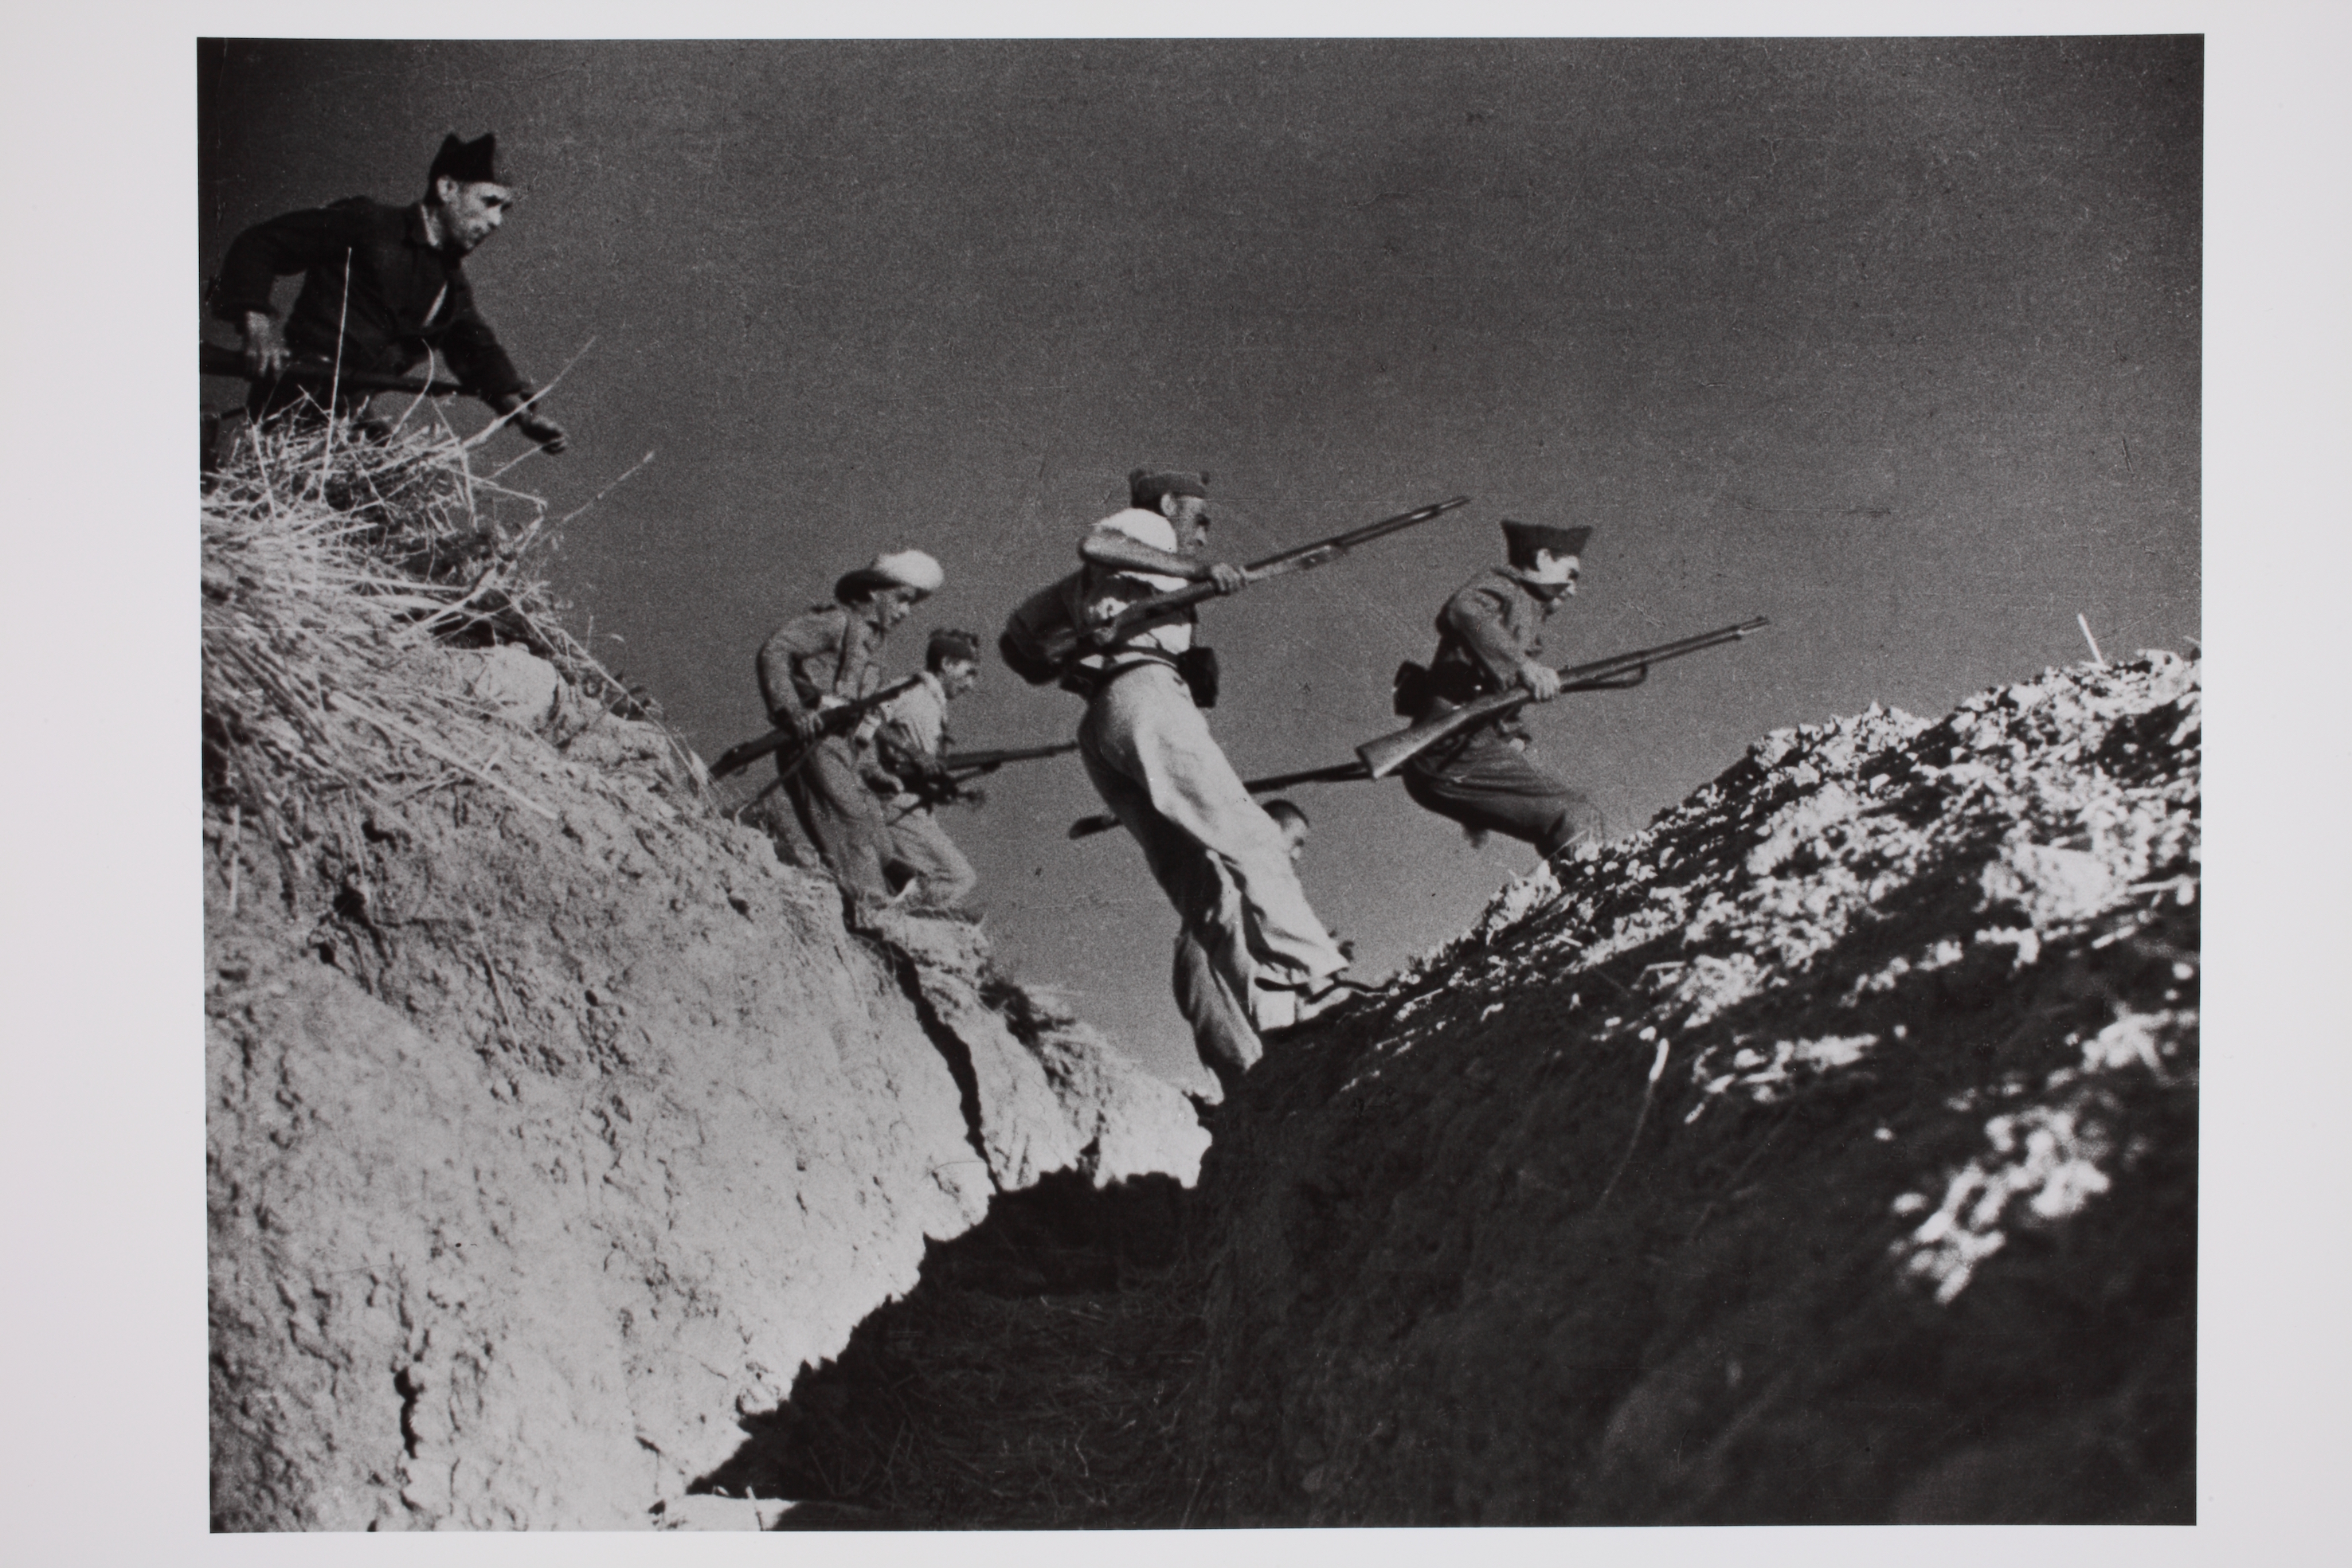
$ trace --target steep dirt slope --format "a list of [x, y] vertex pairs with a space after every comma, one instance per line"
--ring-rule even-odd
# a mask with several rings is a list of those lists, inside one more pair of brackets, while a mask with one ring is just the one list
[[1219, 1120], [1205, 1177], [1209, 1341], [1187, 1419], [1188, 1468], [1204, 1478], [1196, 1518], [1224, 1524], [2189, 1520], [2192, 1508], [2197, 1119], [2198, 666], [2161, 653], [2107, 669], [2082, 666], [1979, 695], [1936, 725], [1885, 711], [1770, 737], [1725, 776], [1601, 857], [1507, 888], [1476, 930], [1367, 1002], [1276, 1048]]
[[[1190, 1181], [1206, 1141], [1184, 1100], [1045, 1002], [992, 975], [981, 933], [962, 924], [894, 918], [853, 934], [829, 882], [781, 864], [767, 839], [711, 814], [691, 764], [656, 727], [623, 717], [515, 645], [453, 650], [419, 613], [441, 601], [352, 555], [348, 499], [321, 510], [307, 540], [283, 537], [304, 498], [208, 504], [205, 567], [207, 1046], [213, 1498], [217, 1529], [638, 1526], [740, 1447], [740, 1419], [775, 1409], [803, 1366], [840, 1351], [858, 1321], [914, 1282], [927, 1243], [978, 1223], [992, 1198], [1060, 1171], [1097, 1185], [1153, 1172]], [[392, 474], [334, 475], [346, 492], [409, 476], [399, 448], [368, 456]], [[455, 592], [486, 601], [470, 568]]]

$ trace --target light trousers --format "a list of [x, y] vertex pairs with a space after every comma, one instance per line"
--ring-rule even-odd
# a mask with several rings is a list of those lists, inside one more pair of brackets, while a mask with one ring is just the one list
[[1175, 990], [1205, 1061], [1214, 1069], [1230, 1056], [1238, 1013], [1244, 1030], [1253, 989], [1310, 989], [1348, 964], [1304, 895], [1280, 829], [1250, 795], [1214, 740], [1182, 681], [1167, 666], [1150, 662], [1116, 676], [1097, 691], [1078, 732], [1081, 758], [1099, 795], [1141, 848], [1150, 870], [1181, 920]]

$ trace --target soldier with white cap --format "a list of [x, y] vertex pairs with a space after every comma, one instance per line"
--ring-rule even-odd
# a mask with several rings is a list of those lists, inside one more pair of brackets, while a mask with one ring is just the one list
[[944, 571], [933, 557], [912, 549], [884, 554], [835, 581], [833, 604], [816, 607], [777, 630], [764, 643], [756, 661], [761, 691], [774, 727], [793, 728], [808, 750], [779, 755], [779, 768], [791, 768], [783, 784], [804, 830], [834, 877], [863, 904], [879, 904], [890, 896], [883, 868], [891, 850], [889, 830], [872, 785], [871, 722], [841, 737], [823, 734], [824, 710], [868, 696], [883, 684], [881, 653], [889, 631], [944, 583]]
[[[1542, 625], [1576, 591], [1590, 526], [1561, 527], [1505, 520], [1507, 565], [1487, 569], [1451, 596], [1436, 620], [1441, 643], [1426, 672], [1407, 665], [1414, 679], [1399, 683], [1398, 711], [1417, 720], [1488, 694], [1519, 687], [1536, 703], [1549, 702], [1559, 694], [1559, 674], [1540, 660]], [[1601, 814], [1591, 798], [1537, 764], [1531, 737], [1514, 713], [1470, 729], [1418, 753], [1401, 769], [1407, 792], [1419, 805], [1462, 824], [1474, 839], [1493, 831], [1530, 843], [1548, 857], [1575, 844], [1599, 841], [1606, 830]]]
[[[1077, 737], [1084, 763], [1099, 795], [1134, 839], [1182, 922], [1176, 969], [1177, 996], [1203, 1061], [1229, 1091], [1258, 1053], [1255, 1029], [1236, 1026], [1236, 1008], [1246, 1009], [1256, 1030], [1272, 1026], [1270, 998], [1285, 1018], [1317, 1010], [1346, 983], [1337, 978], [1348, 963], [1304, 895], [1283, 831], [1252, 798], [1211, 734], [1195, 699], [1202, 668], [1191, 612], [1139, 626], [1083, 657], [1066, 680], [1089, 700]], [[1106, 626], [1128, 605], [1187, 582], [1205, 581], [1230, 594], [1244, 584], [1239, 569], [1203, 559], [1210, 523], [1204, 475], [1138, 469], [1129, 476], [1130, 507], [1096, 524], [1079, 546], [1086, 567], [1074, 596], [1082, 625]]]

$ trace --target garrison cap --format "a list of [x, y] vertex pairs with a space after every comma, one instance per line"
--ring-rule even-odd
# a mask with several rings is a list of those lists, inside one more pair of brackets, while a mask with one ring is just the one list
[[935, 592], [944, 584], [944, 571], [936, 559], [921, 550], [908, 549], [878, 555], [871, 563], [842, 576], [834, 586], [836, 601], [846, 602], [891, 587], [907, 587], [926, 595]]
[[977, 632], [940, 627], [930, 632], [927, 646], [926, 664], [935, 666], [951, 660], [961, 660], [977, 663], [980, 656], [981, 640]]
[[1129, 472], [1129, 479], [1131, 507], [1141, 509], [1156, 509], [1163, 497], [1171, 495], [1206, 497], [1209, 475], [1197, 472], [1160, 470], [1139, 467]]
[[495, 169], [495, 132], [487, 132], [474, 141], [462, 141], [454, 132], [446, 135], [427, 172], [428, 189], [445, 175], [461, 183], [503, 183]]
[[1500, 524], [1507, 541], [1507, 559], [1515, 565], [1531, 565], [1538, 551], [1548, 550], [1557, 557], [1580, 556], [1593, 530], [1590, 526], [1559, 527], [1506, 519]]

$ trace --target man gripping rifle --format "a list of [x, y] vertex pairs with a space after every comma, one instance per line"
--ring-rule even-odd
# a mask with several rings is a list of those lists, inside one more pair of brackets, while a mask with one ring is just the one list
[[1347, 961], [1306, 899], [1279, 826], [1255, 803], [1212, 735], [1202, 715], [1210, 668], [1193, 641], [1195, 615], [1187, 604], [1170, 616], [1122, 620], [1122, 611], [1196, 583], [1219, 595], [1237, 591], [1249, 580], [1242, 570], [1208, 554], [1211, 513], [1203, 474], [1137, 469], [1129, 476], [1130, 506], [1094, 525], [1078, 545], [1084, 570], [1017, 609], [1002, 646], [1011, 659], [1045, 644], [1038, 624], [1062, 604], [1064, 623], [1088, 632], [1086, 651], [1066, 664], [1034, 660], [1037, 674], [1014, 664], [1028, 678], [1056, 675], [1088, 700], [1076, 740], [1097, 792], [1133, 837], [1181, 921], [1176, 992], [1202, 1059], [1230, 1092], [1263, 1047], [1249, 1023], [1253, 998], [1287, 991], [1310, 1012], [1336, 996]]
[[883, 869], [901, 897], [919, 898], [925, 906], [945, 911], [961, 904], [978, 881], [977, 873], [938, 820], [937, 806], [960, 798], [977, 798], [977, 790], [967, 792], [941, 758], [950, 737], [946, 725], [946, 707], [978, 684], [980, 641], [976, 633], [940, 628], [931, 632], [926, 650], [926, 667], [907, 690], [883, 706], [875, 739], [875, 764], [868, 775], [881, 799], [889, 841]]
[[[1395, 711], [1420, 721], [1494, 693], [1517, 688], [1533, 703], [1551, 702], [1561, 691], [1560, 675], [1540, 661], [1542, 626], [1576, 591], [1591, 527], [1559, 527], [1507, 520], [1501, 525], [1507, 545], [1507, 564], [1484, 570], [1450, 597], [1436, 619], [1440, 644], [1427, 669], [1409, 664], [1399, 672]], [[1406, 791], [1420, 806], [1460, 823], [1475, 840], [1494, 831], [1533, 844], [1546, 858], [1576, 845], [1599, 842], [1606, 833], [1602, 814], [1589, 796], [1537, 763], [1530, 736], [1513, 710], [1414, 754], [1402, 768]]]
[[799, 747], [778, 750], [778, 769], [797, 817], [825, 866], [860, 907], [879, 906], [891, 896], [884, 865], [890, 853], [890, 831], [869, 778], [873, 732], [880, 725], [879, 714], [868, 713], [846, 734], [831, 733], [830, 712], [871, 698], [882, 686], [881, 652], [890, 630], [944, 583], [944, 573], [936, 559], [919, 549], [885, 553], [835, 581], [833, 604], [814, 608], [777, 630], [761, 647], [756, 662], [760, 688], [772, 725], [798, 737]]

